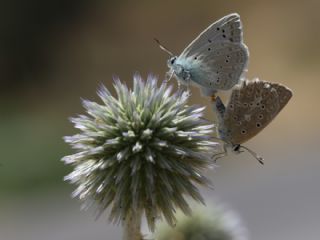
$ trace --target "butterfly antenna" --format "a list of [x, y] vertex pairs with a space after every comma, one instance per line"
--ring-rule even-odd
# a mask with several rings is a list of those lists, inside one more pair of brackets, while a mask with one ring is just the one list
[[159, 46], [160, 48], [161, 49], [166, 52], [171, 56], [174, 57], [174, 54], [161, 44], [159, 40], [155, 38], [154, 39]]
[[239, 147], [242, 148], [249, 152], [260, 164], [264, 165], [264, 161], [263, 161], [264, 159], [256, 153], [250, 149], [246, 147], [242, 146]]

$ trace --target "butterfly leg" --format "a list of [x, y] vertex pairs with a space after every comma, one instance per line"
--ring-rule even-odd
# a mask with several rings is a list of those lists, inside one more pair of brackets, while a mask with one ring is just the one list
[[184, 79], [186, 82], [187, 87], [187, 91], [189, 94], [190, 97], [191, 95], [190, 87], [191, 83], [191, 75], [189, 71], [185, 71], [185, 75]]
[[226, 155], [223, 151], [222, 153], [218, 153], [213, 155], [212, 158], [214, 163], [216, 163], [218, 159], [225, 157]]
[[187, 86], [187, 91], [189, 94], [190, 97], [191, 95], [190, 86], [189, 82]]
[[169, 83], [169, 81], [173, 78], [174, 72], [175, 71], [170, 71], [172, 72], [167, 72], [165, 76], [165, 81], [163, 82], [168, 83]]
[[227, 156], [227, 150], [225, 144], [223, 146], [223, 151], [219, 153], [213, 155], [212, 158], [215, 164], [217, 161], [217, 160], [226, 156]]
[[178, 79], [177, 83], [178, 85], [178, 91], [182, 90], [181, 89], [181, 83]]

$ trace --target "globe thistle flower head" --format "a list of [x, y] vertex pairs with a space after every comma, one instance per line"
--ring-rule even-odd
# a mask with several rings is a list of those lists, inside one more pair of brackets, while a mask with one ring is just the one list
[[201, 207], [195, 207], [192, 213], [192, 216], [185, 216], [179, 211], [177, 214], [177, 225], [173, 228], [165, 224], [161, 224], [156, 233], [156, 240], [175, 240], [179, 239], [188, 240], [247, 240], [247, 230], [243, 225], [239, 217], [232, 211], [221, 206], [217, 204], [215, 204], [205, 208]]
[[175, 221], [174, 213], [176, 208], [180, 208], [184, 213], [190, 213], [190, 208], [185, 197], [190, 196], [197, 201], [204, 202], [196, 185], [210, 185], [210, 181], [202, 175], [202, 171], [212, 165], [211, 155], [216, 148], [217, 143], [210, 140], [213, 126], [202, 118], [204, 107], [186, 105], [190, 94], [180, 91], [172, 94], [172, 88], [163, 83], [158, 87], [156, 77], [150, 75], [145, 83], [139, 75], [134, 75], [133, 90], [131, 90], [117, 78], [114, 85], [116, 92], [116, 98], [103, 86], [99, 90], [98, 94], [102, 101], [102, 105], [84, 99], [83, 104], [87, 113], [71, 119], [75, 127], [79, 129], [81, 133], [63, 138], [77, 151], [74, 155], [67, 156], [62, 159], [66, 164], [74, 165], [73, 171], [64, 179], [78, 186], [72, 195], [84, 202], [84, 207], [96, 206], [99, 214], [110, 208], [110, 222], [119, 223], [131, 216], [141, 216], [144, 212], [149, 226], [153, 231], [156, 218], [163, 215], [168, 223], [173, 225]]

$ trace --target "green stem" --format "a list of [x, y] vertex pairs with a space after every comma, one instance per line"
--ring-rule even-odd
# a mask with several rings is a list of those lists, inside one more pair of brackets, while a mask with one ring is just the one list
[[123, 240], [144, 240], [140, 231], [141, 225], [141, 214], [130, 214], [124, 222], [124, 229]]

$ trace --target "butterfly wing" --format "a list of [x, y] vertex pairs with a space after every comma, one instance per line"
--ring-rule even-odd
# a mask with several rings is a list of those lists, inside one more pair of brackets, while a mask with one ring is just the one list
[[225, 42], [225, 41], [229, 42], [238, 43], [238, 44], [243, 42], [242, 27], [239, 14], [235, 13], [232, 13], [220, 19], [212, 24], [208, 27], [195, 38], [184, 50], [181, 55], [186, 57], [195, 55], [200, 51], [207, 48], [207, 46], [214, 42]]
[[292, 91], [286, 87], [282, 85], [259, 80], [252, 81], [245, 81], [241, 87], [234, 89], [232, 93], [224, 115], [222, 127], [224, 132], [226, 133], [225, 140], [234, 144], [242, 144], [253, 137], [269, 124], [288, 102], [292, 96]]
[[240, 81], [240, 78], [247, 65], [249, 55], [247, 47], [243, 44], [242, 29], [242, 25], [238, 14], [231, 14], [224, 17], [211, 25], [198, 36], [182, 53], [177, 59], [176, 63], [181, 65], [186, 70], [190, 73], [191, 79], [194, 83], [201, 87], [206, 95], [208, 95], [218, 90], [227, 90], [231, 88]]

